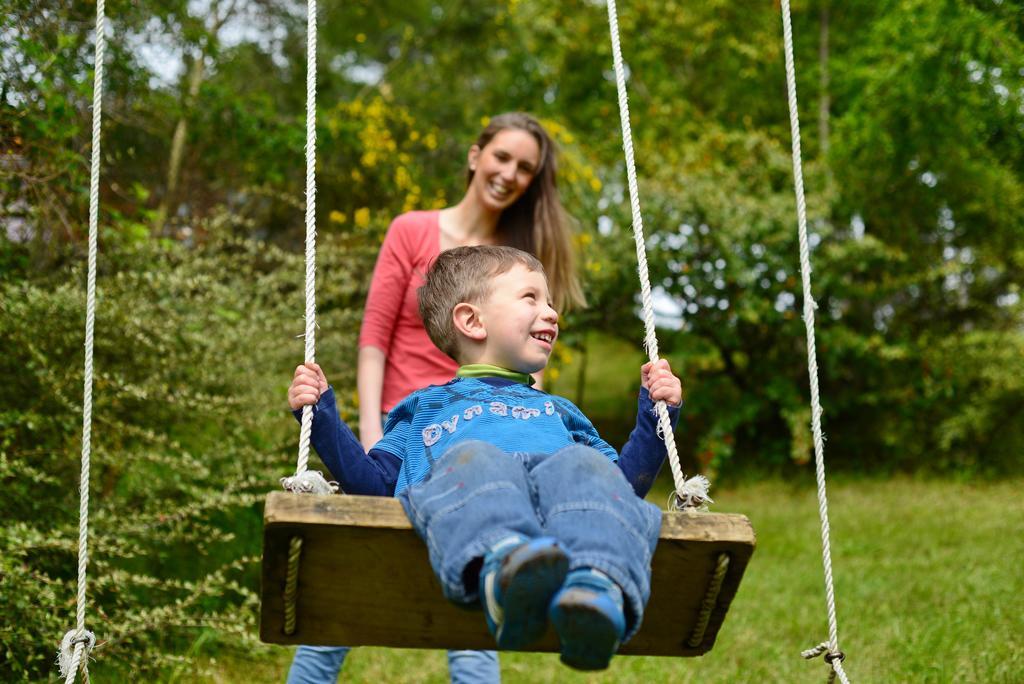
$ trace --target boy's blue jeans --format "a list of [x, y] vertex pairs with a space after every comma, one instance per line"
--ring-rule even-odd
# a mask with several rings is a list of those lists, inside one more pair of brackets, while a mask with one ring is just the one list
[[637, 497], [621, 470], [604, 455], [585, 445], [571, 445], [553, 454], [506, 453], [483, 441], [466, 441], [452, 448], [434, 463], [427, 479], [401, 492], [398, 497], [417, 532], [427, 544], [431, 564], [447, 598], [460, 604], [478, 601], [476, 572], [470, 571], [496, 542], [517, 534], [530, 538], [549, 536], [558, 540], [570, 554], [570, 570], [587, 566], [602, 571], [621, 587], [626, 598], [627, 640], [638, 630], [650, 591], [650, 562], [660, 533], [661, 509]]

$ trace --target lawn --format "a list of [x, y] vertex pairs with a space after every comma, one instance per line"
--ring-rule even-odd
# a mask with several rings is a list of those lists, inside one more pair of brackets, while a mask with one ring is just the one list
[[[833, 560], [841, 646], [847, 654], [846, 669], [853, 682], [1019, 682], [1024, 680], [1024, 584], [1023, 499], [1020, 480], [996, 484], [974, 484], [903, 478], [886, 481], [838, 479], [829, 486]], [[505, 682], [701, 682], [825, 682], [826, 668], [822, 661], [803, 662], [799, 651], [827, 638], [817, 506], [813, 485], [774, 481], [716, 491], [715, 510], [745, 513], [759, 535], [757, 549], [713, 651], [699, 659], [621, 657], [605, 673], [585, 675], [566, 669], [553, 655], [506, 654], [501, 657]], [[346, 665], [344, 681], [387, 682], [447, 682], [444, 653], [363, 648], [353, 652]], [[259, 653], [206, 660], [200, 666], [212, 672], [201, 682], [282, 682], [292, 649], [269, 647]], [[664, 501], [663, 492], [655, 492], [651, 500]]]

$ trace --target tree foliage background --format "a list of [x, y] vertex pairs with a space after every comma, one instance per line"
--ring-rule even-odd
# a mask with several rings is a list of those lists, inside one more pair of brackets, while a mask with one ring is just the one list
[[[290, 369], [300, 357], [304, 168], [305, 6], [279, 0], [111, 0], [105, 108], [93, 489], [92, 620], [102, 644], [96, 658], [115, 671], [182, 672], [198, 643], [254, 637], [260, 495], [290, 470], [295, 430], [282, 406]], [[825, 425], [831, 467], [870, 474], [904, 470], [970, 477], [1021, 472], [1024, 445], [1024, 20], [1024, 3], [1007, 0], [796, 0], [794, 21]], [[488, 115], [519, 108], [539, 115], [562, 147], [561, 189], [580, 226], [578, 243], [591, 306], [567, 320], [563, 344], [584, 355], [595, 333], [639, 341], [635, 271], [604, 2], [597, 0], [381, 0], [322, 5], [317, 94], [320, 354], [351, 418], [355, 332], [376, 247], [391, 217], [406, 209], [446, 206], [460, 197], [467, 148]], [[661, 349], [683, 373], [688, 402], [679, 434], [688, 467], [735, 477], [768, 471], [799, 474], [811, 460], [805, 350], [779, 9], [776, 3], [636, 1], [619, 6], [651, 267], [662, 315]], [[46, 677], [55, 643], [73, 624], [84, 285], [94, 4], [68, 0], [7, 0], [0, 18], [0, 364], [0, 473], [4, 491], [0, 537], [0, 657], [16, 680]], [[597, 416], [613, 433], [631, 415]]]

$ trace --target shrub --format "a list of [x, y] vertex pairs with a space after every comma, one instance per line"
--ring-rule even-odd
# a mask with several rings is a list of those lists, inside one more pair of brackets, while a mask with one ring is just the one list
[[[248, 644], [255, 640], [262, 498], [281, 476], [293, 473], [297, 430], [285, 407], [285, 389], [303, 353], [302, 257], [257, 242], [223, 241], [190, 252], [177, 247], [146, 247], [102, 256], [96, 329], [87, 627], [98, 635], [95, 658], [106, 668], [142, 677], [178, 663], [189, 644], [208, 628]], [[67, 276], [0, 282], [0, 375], [0, 476], [4, 493], [0, 529], [0, 612], [6, 625], [0, 632], [0, 646], [16, 680], [38, 680], [49, 672], [60, 637], [75, 625], [79, 461], [82, 419], [84, 275], [80, 267]], [[376, 244], [355, 248], [339, 236], [322, 241], [320, 252], [320, 347], [330, 379], [339, 387], [353, 386], [356, 328]], [[352, 417], [354, 396], [339, 391], [341, 411]]]

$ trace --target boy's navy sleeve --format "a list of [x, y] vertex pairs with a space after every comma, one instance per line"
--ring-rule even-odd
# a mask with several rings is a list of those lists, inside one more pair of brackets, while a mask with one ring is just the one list
[[[337, 409], [333, 387], [328, 389], [313, 408], [311, 444], [343, 491], [350, 494], [393, 496], [396, 482], [402, 461], [398, 456], [375, 447], [367, 454], [349, 427], [341, 421]], [[292, 412], [301, 422], [302, 409]]]
[[[638, 496], [644, 497], [651, 488], [666, 457], [667, 453], [663, 439], [658, 434], [658, 419], [648, 390], [641, 387], [638, 399], [638, 407], [636, 425], [620, 454], [618, 464]], [[667, 406], [673, 430], [678, 420], [679, 407]]]

